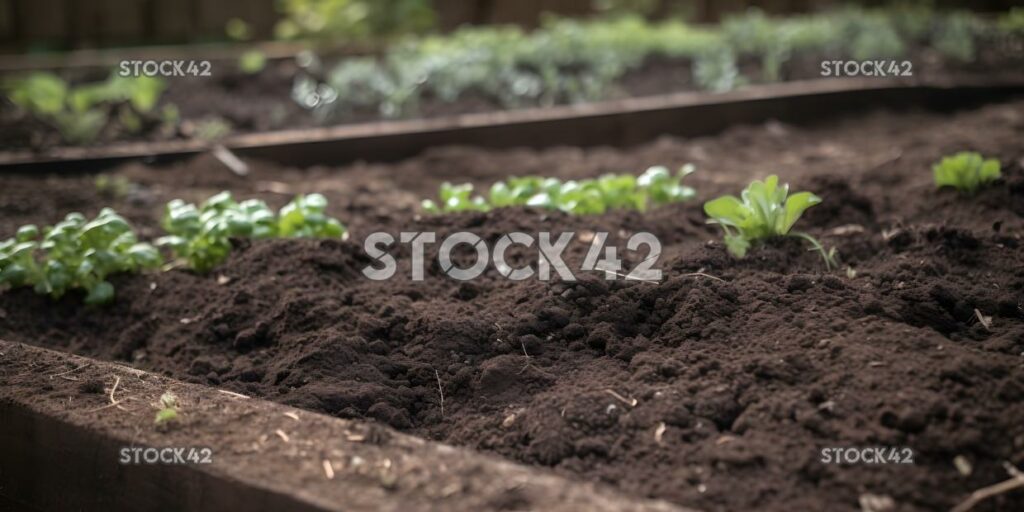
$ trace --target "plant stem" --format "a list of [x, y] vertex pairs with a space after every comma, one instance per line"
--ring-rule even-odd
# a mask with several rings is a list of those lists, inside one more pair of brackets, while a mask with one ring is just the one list
[[790, 236], [796, 236], [804, 239], [811, 243], [815, 251], [819, 252], [825, 262], [827, 270], [830, 271], [838, 267], [834, 257], [834, 251], [826, 251], [823, 245], [815, 238], [807, 233], [799, 232], [792, 232]]

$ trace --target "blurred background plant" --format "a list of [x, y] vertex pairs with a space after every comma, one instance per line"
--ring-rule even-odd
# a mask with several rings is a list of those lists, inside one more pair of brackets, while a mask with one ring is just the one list
[[436, 17], [431, 1], [425, 0], [278, 0], [279, 9], [284, 17], [274, 27], [275, 36], [280, 39], [339, 39], [353, 41], [392, 37], [402, 35], [422, 33], [435, 28]]
[[[725, 3], [706, 0], [557, 0], [529, 5], [511, 0], [222, 0], [187, 16], [205, 16], [212, 12], [228, 12], [212, 40], [238, 43], [224, 54], [235, 61], [226, 74], [220, 66], [215, 77], [191, 89], [207, 94], [200, 85], [211, 84], [222, 89], [194, 106], [176, 78], [170, 91], [182, 110], [164, 100], [158, 110], [153, 106], [166, 88], [162, 80], [110, 79], [100, 86], [96, 74], [27, 74], [1, 80], [9, 101], [0, 101], [0, 117], [8, 124], [26, 119], [25, 113], [60, 133], [60, 139], [74, 144], [89, 143], [110, 133], [136, 134], [161, 124], [164, 135], [217, 140], [233, 129], [260, 131], [296, 121], [325, 122], [414, 116], [432, 112], [461, 112], [463, 107], [523, 108], [580, 103], [658, 91], [698, 89], [723, 92], [748, 84], [817, 77], [817, 66], [824, 60], [910, 60], [915, 64], [969, 69], [979, 61], [994, 62], [993, 55], [1024, 61], [1024, 7], [987, 14], [974, 11], [975, 6], [1003, 7], [1003, 0], [960, 2], [953, 0], [900, 0], [879, 5], [875, 2], [796, 0], [784, 3], [752, 0]], [[661, 67], [672, 84], [653, 84], [639, 93], [630, 89]], [[21, 140], [39, 140], [35, 133], [9, 128]], [[147, 25], [122, 12], [124, 22], [136, 30]], [[4, 0], [0, 0], [0, 46], [4, 28]], [[35, 12], [31, 0], [8, 0]], [[144, 3], [148, 10], [164, 5], [163, 0]], [[244, 108], [237, 104], [249, 97], [259, 99]], [[80, 9], [96, 14], [92, 3]]]
[[8, 80], [3, 84], [2, 89], [11, 102], [23, 112], [55, 127], [66, 141], [73, 143], [92, 143], [108, 125], [115, 125], [116, 129], [132, 134], [140, 133], [147, 125], [169, 120], [174, 116], [173, 107], [168, 105], [164, 110], [157, 112], [156, 106], [167, 85], [162, 79], [151, 77], [124, 77], [113, 74], [105, 81], [71, 85], [55, 74], [47, 72], [35, 72]]
[[[653, 21], [644, 18], [666, 4], [650, 0], [602, 2], [605, 17], [582, 19], [548, 17], [532, 32], [516, 26], [465, 27], [445, 35], [429, 35], [402, 39], [378, 56], [351, 57], [325, 69], [318, 60], [296, 79], [292, 98], [324, 120], [336, 119], [360, 111], [373, 111], [386, 118], [414, 115], [426, 98], [450, 103], [463, 98], [481, 98], [505, 108], [577, 103], [613, 97], [620, 92], [619, 79], [651, 59], [659, 57], [692, 61], [692, 81], [699, 89], [726, 91], [750, 82], [773, 82], [786, 79], [787, 64], [795, 59], [903, 59], [912, 51], [928, 48], [953, 62], [971, 62], [977, 54], [977, 41], [993, 23], [969, 11], [937, 11], [927, 2], [904, 2], [885, 8], [846, 7], [820, 13], [775, 18], [756, 8], [729, 15], [718, 25], [694, 25], [677, 18]], [[1014, 20], [1000, 22], [1011, 26]]]
[[676, 21], [651, 23], [634, 16], [586, 21], [548, 17], [539, 29], [529, 32], [517, 27], [466, 27], [451, 34], [421, 37], [398, 44], [381, 57], [359, 57], [342, 60], [319, 80], [314, 72], [298, 78], [292, 93], [297, 101], [323, 118], [337, 117], [357, 109], [374, 108], [385, 118], [412, 114], [422, 98], [429, 97], [450, 103], [468, 95], [485, 98], [507, 108], [575, 103], [611, 96], [615, 81], [628, 71], [639, 66], [650, 56], [694, 57], [722, 45], [721, 37], [711, 31]]
[[[514, 24], [531, 30], [548, 14], [571, 18], [637, 16], [650, 20], [680, 19], [693, 23], [717, 23], [755, 7], [772, 17], [846, 10], [884, 10], [900, 15], [894, 21], [900, 34], [915, 26], [918, 33], [931, 28], [925, 16], [938, 11], [961, 10], [996, 15], [1021, 7], [1019, 0], [784, 0], [551, 0], [528, 2], [513, 0], [224, 0], [209, 2], [169, 0], [130, 0], [85, 2], [70, 0], [0, 0], [0, 53], [26, 53], [77, 49], [162, 44], [204, 43], [237, 40], [266, 41], [271, 39], [337, 44], [348, 42], [369, 43], [392, 40], [408, 35], [451, 32], [463, 26]], [[1020, 26], [1010, 16], [1005, 27]]]

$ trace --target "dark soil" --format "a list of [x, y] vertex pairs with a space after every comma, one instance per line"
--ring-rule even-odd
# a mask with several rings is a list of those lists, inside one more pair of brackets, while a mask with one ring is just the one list
[[[120, 365], [0, 340], [0, 433], [6, 441], [0, 444], [0, 510], [18, 512], [29, 510], [187, 510], [191, 512], [218, 512], [226, 510], [258, 510], [300, 512], [401, 510], [440, 510], [459, 512], [541, 510], [556, 512], [694, 512], [662, 501], [640, 500], [602, 485], [560, 477], [534, 467], [507, 463], [502, 458], [394, 432], [376, 423], [340, 419], [162, 377]], [[121, 450], [132, 447], [181, 447], [188, 464], [125, 464], [119, 461], [135, 457]], [[154, 427], [155, 405], [166, 392], [175, 394], [180, 413], [174, 420]], [[327, 476], [325, 466], [332, 467], [333, 478]]]
[[[70, 209], [91, 214], [110, 203], [153, 237], [163, 202], [176, 196], [196, 201], [224, 188], [280, 205], [296, 192], [321, 191], [352, 230], [351, 241], [241, 242], [229, 261], [207, 276], [178, 271], [116, 279], [118, 302], [108, 309], [86, 309], [73, 296], [54, 303], [25, 289], [0, 294], [0, 337], [94, 356], [342, 417], [373, 419], [415, 434], [500, 454], [581, 479], [606, 482], [630, 494], [664, 499], [703, 510], [860, 510], [866, 495], [890, 496], [899, 510], [947, 510], [976, 489], [1007, 478], [1002, 463], [1024, 464], [1024, 160], [1024, 100], [954, 114], [878, 113], [803, 129], [772, 122], [695, 140], [667, 138], [634, 148], [487, 151], [469, 148], [437, 148], [405, 162], [300, 170], [254, 162], [250, 178], [238, 178], [208, 156], [162, 170], [134, 164], [110, 171], [135, 183], [127, 197], [105, 198], [92, 187], [93, 176], [0, 176], [0, 235], [9, 236], [23, 222], [54, 222]], [[601, 275], [582, 273], [578, 282], [508, 281], [492, 271], [467, 284], [442, 277], [435, 262], [422, 283], [408, 279], [409, 250], [399, 252], [399, 273], [389, 282], [363, 278], [363, 237], [377, 230], [454, 232], [467, 229], [492, 241], [507, 231], [609, 231], [617, 242], [640, 230], [656, 234], [663, 244], [662, 283], [605, 281]], [[509, 175], [541, 174], [571, 178], [690, 162], [699, 168], [688, 180], [698, 191], [698, 201], [650, 210], [579, 218], [530, 208], [420, 218], [415, 206], [445, 179], [486, 184]], [[771, 173], [825, 198], [797, 226], [839, 250], [843, 269], [825, 273], [821, 260], [796, 239], [772, 240], [739, 262], [727, 255], [714, 226], [704, 225], [701, 202]], [[932, 188], [930, 165], [945, 154], [973, 149], [1003, 161], [1004, 180], [970, 199]], [[819, 460], [825, 447], [902, 446], [913, 450], [913, 465], [830, 465]], [[987, 502], [977, 510], [1020, 510], [1024, 493], [1016, 492]], [[588, 247], [577, 243], [568, 259], [578, 263]], [[962, 455], [972, 470], [963, 476], [952, 461]]]

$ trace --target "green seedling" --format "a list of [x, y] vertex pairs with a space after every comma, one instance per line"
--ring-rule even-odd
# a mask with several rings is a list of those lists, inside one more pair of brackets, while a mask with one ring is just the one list
[[275, 3], [283, 17], [275, 26], [275, 36], [280, 39], [317, 39], [335, 42], [372, 41], [427, 31], [434, 27], [437, 18], [433, 3], [428, 0], [281, 0]]
[[809, 192], [800, 192], [790, 195], [788, 184], [778, 185], [778, 176], [772, 175], [764, 181], [754, 181], [743, 191], [740, 198], [733, 196], [723, 196], [707, 202], [704, 206], [705, 213], [711, 218], [708, 222], [721, 225], [725, 233], [724, 239], [729, 252], [740, 259], [744, 257], [754, 242], [777, 236], [797, 236], [808, 240], [816, 251], [820, 253], [829, 270], [836, 266], [834, 248], [826, 251], [819, 241], [806, 233], [798, 232], [791, 232], [792, 227], [807, 209], [821, 202], [819, 197]]
[[981, 188], [993, 182], [1001, 177], [1000, 162], [996, 159], [985, 159], [977, 152], [961, 152], [954, 155], [945, 157], [938, 163], [933, 166], [933, 173], [936, 186], [940, 188], [949, 186], [955, 188], [963, 194], [973, 195]]
[[152, 77], [123, 77], [116, 74], [110, 76], [106, 81], [75, 86], [71, 86], [55, 74], [44, 72], [36, 72], [3, 84], [4, 91], [13, 103], [37, 118], [56, 127], [66, 141], [73, 143], [93, 142], [112, 119], [126, 132], [133, 133], [141, 130], [144, 118], [148, 117], [154, 109], [166, 87], [164, 80]]
[[975, 60], [977, 52], [976, 38], [982, 29], [980, 20], [974, 14], [966, 12], [953, 12], [943, 17], [932, 39], [932, 44], [939, 53], [953, 61], [966, 62], [971, 62]]
[[162, 425], [175, 420], [179, 419], [180, 407], [177, 396], [170, 391], [166, 391], [161, 396], [156, 406], [158, 410], [155, 415], [154, 425]]
[[471, 197], [473, 190], [473, 185], [468, 183], [456, 185], [446, 182], [441, 185], [439, 193], [440, 199], [440, 206], [431, 200], [424, 200], [421, 207], [426, 211], [431, 213], [450, 212], [475, 211], [488, 211], [491, 207], [485, 199], [479, 196]]
[[111, 302], [114, 297], [114, 287], [107, 279], [110, 275], [136, 272], [146, 269], [159, 267], [162, 262], [159, 252], [151, 245], [137, 242], [136, 235], [129, 224], [111, 209], [105, 207], [96, 218], [90, 221], [78, 213], [71, 213], [62, 221], [41, 231], [35, 225], [27, 225], [20, 228], [14, 238], [0, 243], [0, 288], [32, 287], [37, 293], [59, 298], [69, 290], [84, 290], [86, 304], [102, 304]]
[[685, 165], [674, 175], [664, 166], [651, 167], [640, 176], [608, 174], [595, 179], [562, 181], [558, 179], [535, 176], [515, 177], [492, 185], [487, 199], [478, 195], [474, 197], [472, 184], [453, 185], [446, 183], [442, 185], [440, 192], [441, 205], [429, 200], [423, 202], [424, 210], [432, 213], [468, 211], [486, 211], [492, 208], [515, 206], [528, 206], [560, 210], [575, 215], [598, 214], [615, 209], [646, 210], [649, 206], [686, 201], [696, 196], [693, 188], [681, 184], [682, 179], [693, 171], [693, 165]]
[[226, 259], [232, 249], [230, 238], [247, 238], [262, 239], [284, 237], [345, 238], [346, 228], [337, 220], [325, 215], [327, 200], [321, 194], [299, 195], [276, 214], [261, 200], [251, 199], [237, 203], [228, 191], [215, 195], [199, 206], [176, 199], [166, 205], [162, 226], [169, 235], [156, 240], [158, 246], [169, 248], [177, 258], [191, 268], [201, 272], [208, 271]]
[[736, 61], [736, 57], [730, 48], [724, 46], [711, 50], [700, 56], [695, 60], [693, 76], [697, 85], [703, 89], [715, 92], [724, 92], [734, 89], [743, 84], [744, 80], [740, 75]]
[[281, 237], [324, 238], [343, 238], [346, 233], [345, 228], [338, 220], [328, 217], [325, 213], [328, 204], [327, 200], [322, 194], [299, 195], [280, 210], [276, 236]]

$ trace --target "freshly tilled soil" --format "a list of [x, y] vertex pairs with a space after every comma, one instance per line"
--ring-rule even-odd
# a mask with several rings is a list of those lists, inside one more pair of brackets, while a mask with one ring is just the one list
[[[350, 241], [239, 241], [229, 261], [206, 276], [182, 270], [116, 279], [117, 303], [105, 309], [85, 308], [75, 296], [52, 302], [25, 289], [0, 294], [0, 338], [69, 350], [346, 418], [369, 418], [418, 435], [484, 450], [582, 479], [606, 482], [637, 496], [662, 498], [702, 510], [862, 510], [862, 503], [894, 501], [896, 510], [944, 510], [974, 490], [1007, 478], [1002, 463], [1024, 464], [1024, 148], [1024, 101], [956, 113], [869, 113], [860, 118], [802, 128], [774, 123], [733, 129], [719, 136], [684, 140], [667, 138], [634, 148], [487, 151], [469, 148], [438, 148], [405, 162], [296, 170], [254, 161], [252, 176], [239, 179], [207, 156], [162, 170], [134, 164], [109, 171], [134, 183], [127, 197], [105, 197], [92, 186], [93, 176], [0, 176], [0, 235], [9, 236], [22, 222], [53, 223], [71, 209], [89, 214], [113, 204], [148, 236], [157, 236], [160, 207], [171, 197], [199, 200], [224, 188], [280, 206], [295, 192], [322, 191], [351, 230]], [[580, 272], [578, 281], [509, 281], [492, 270], [470, 283], [448, 279], [433, 259], [422, 283], [409, 279], [409, 248], [397, 249], [399, 272], [389, 281], [370, 281], [360, 271], [371, 262], [360, 246], [367, 233], [382, 231], [473, 232], [491, 242], [509, 231], [606, 232], [620, 246], [633, 232], [650, 231], [662, 241], [662, 282], [607, 281], [601, 273]], [[687, 181], [698, 189], [698, 201], [650, 210], [580, 217], [527, 208], [423, 217], [415, 206], [445, 179], [485, 185], [509, 175], [537, 174], [573, 178], [688, 162], [699, 168]], [[843, 266], [830, 273], [798, 238], [769, 241], [741, 261], [728, 256], [715, 227], [705, 225], [701, 202], [775, 172], [797, 189], [817, 192], [825, 202], [809, 210], [797, 226], [837, 249]], [[933, 189], [930, 165], [944, 155], [969, 148], [1002, 159], [1004, 179], [972, 198]], [[880, 447], [910, 448], [913, 464], [825, 464], [822, 448]], [[1014, 510], [1024, 506], [1024, 493], [1016, 492], [986, 502], [978, 510]], [[577, 267], [589, 247], [578, 241], [568, 250], [570, 267]], [[530, 262], [534, 255], [520, 249], [509, 261]], [[953, 462], [958, 456], [971, 463], [966, 475]], [[624, 252], [628, 269], [643, 256]]]

